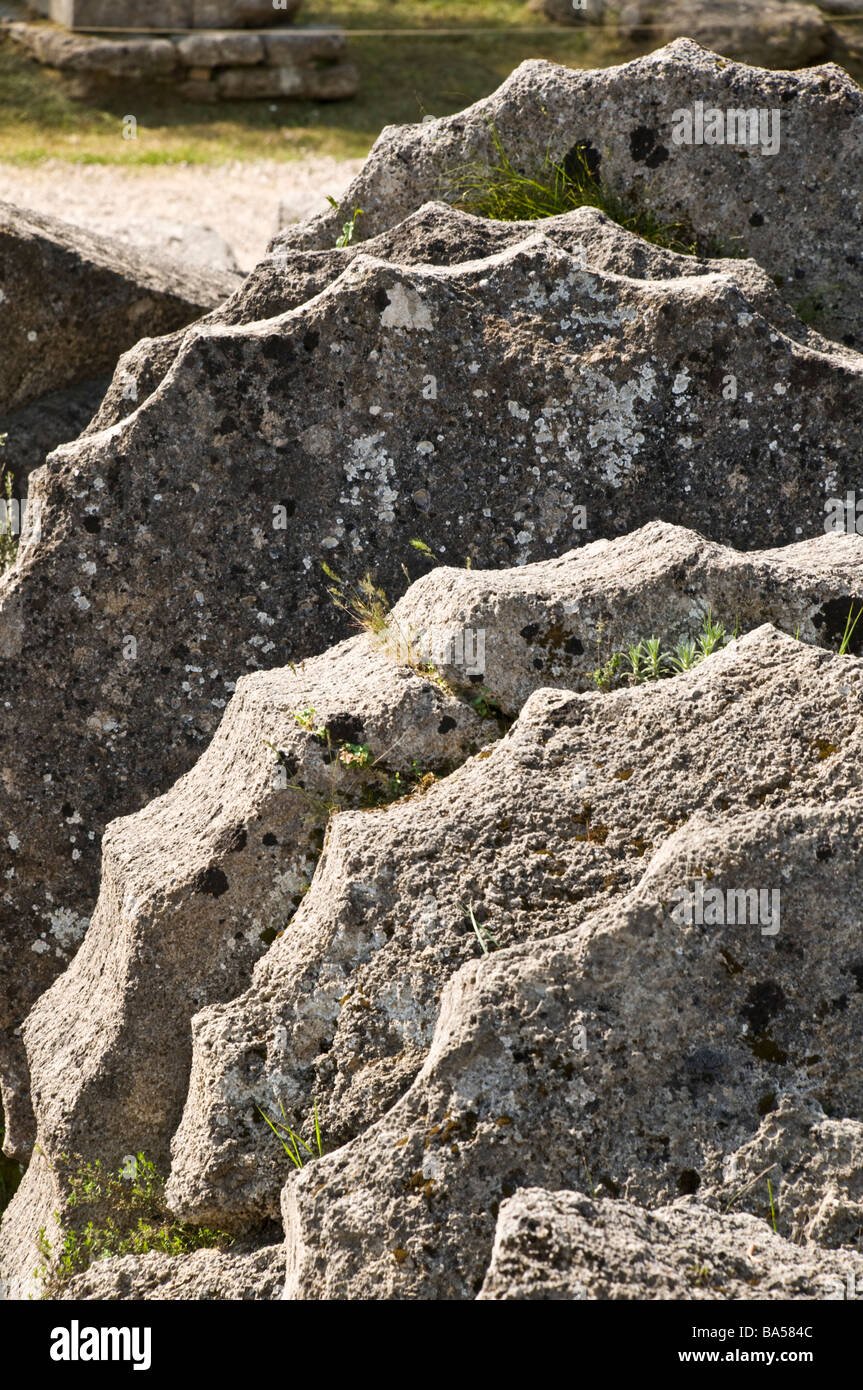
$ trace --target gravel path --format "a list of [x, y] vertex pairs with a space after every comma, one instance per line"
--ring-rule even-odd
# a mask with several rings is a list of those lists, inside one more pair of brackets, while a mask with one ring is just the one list
[[297, 221], [324, 208], [327, 193], [338, 198], [364, 161], [318, 157], [289, 163], [265, 161], [208, 166], [127, 167], [112, 165], [89, 165], [50, 160], [38, 166], [23, 168], [0, 161], [0, 199], [62, 218], [97, 231], [122, 234], [136, 223], [150, 223], [153, 218], [213, 229], [231, 247], [241, 270], [250, 270], [262, 256], [275, 229], [278, 204], [283, 202]]

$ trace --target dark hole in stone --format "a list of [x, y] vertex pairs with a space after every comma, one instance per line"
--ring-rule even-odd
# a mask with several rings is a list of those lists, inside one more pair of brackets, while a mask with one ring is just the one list
[[752, 986], [749, 991], [746, 1002], [741, 1010], [741, 1014], [747, 1021], [755, 1034], [762, 1034], [771, 1020], [785, 1006], [786, 1000], [782, 990], [774, 981], [764, 981]]
[[216, 897], [221, 896], [229, 888], [228, 880], [224, 872], [216, 866], [210, 866], [207, 870], [200, 872], [193, 881], [193, 888], [195, 892], [204, 893]]
[[364, 727], [360, 718], [346, 713], [339, 713], [327, 721], [327, 727], [332, 739], [338, 742], [362, 743], [364, 734]]
[[653, 150], [656, 144], [656, 132], [648, 127], [640, 126], [630, 131], [630, 153], [633, 160], [637, 162], [643, 162]]
[[[828, 600], [814, 617], [813, 621], [823, 645], [838, 649], [845, 631], [850, 611], [853, 607], [852, 621], [863, 604], [863, 600], [856, 595]], [[856, 625], [848, 647], [849, 652], [856, 655], [863, 653], [863, 618]]]
[[278, 756], [278, 763], [288, 777], [292, 777], [296, 774], [299, 765], [296, 757], [280, 750]]
[[656, 168], [668, 159], [669, 153], [666, 147], [660, 144], [649, 154], [645, 161], [646, 167], [652, 169]]
[[576, 179], [582, 177], [586, 166], [590, 174], [596, 178], [601, 165], [601, 156], [599, 152], [589, 141], [579, 141], [570, 150], [564, 158], [562, 166], [566, 174], [571, 178]]
[[678, 1177], [677, 1184], [679, 1192], [684, 1195], [693, 1195], [698, 1189], [701, 1182], [700, 1176], [696, 1170], [690, 1168], [682, 1170]]

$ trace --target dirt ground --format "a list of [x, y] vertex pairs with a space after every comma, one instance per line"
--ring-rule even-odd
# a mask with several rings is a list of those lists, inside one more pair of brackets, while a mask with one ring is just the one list
[[362, 160], [339, 160], [324, 155], [290, 163], [271, 161], [217, 165], [166, 165], [149, 168], [48, 161], [31, 167], [0, 162], [0, 199], [112, 235], [138, 223], [148, 224], [158, 219], [214, 230], [233, 251], [240, 269], [249, 271], [263, 254], [275, 230], [278, 205], [284, 202], [293, 221], [324, 208], [326, 195], [339, 196], [362, 165]]

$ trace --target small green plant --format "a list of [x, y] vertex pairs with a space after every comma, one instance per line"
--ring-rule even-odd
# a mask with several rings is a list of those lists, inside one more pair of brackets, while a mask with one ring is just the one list
[[641, 684], [646, 677], [644, 670], [644, 642], [640, 641], [629, 646], [625, 654], [625, 658], [629, 666], [629, 677], [632, 684]]
[[644, 652], [644, 664], [645, 678], [650, 681], [659, 680], [668, 672], [668, 662], [667, 655], [662, 651], [660, 639], [656, 637], [652, 637], [645, 640], [643, 644]]
[[[343, 224], [342, 232], [335, 242], [335, 247], [341, 249], [353, 244], [358, 218], [365, 215], [362, 209], [355, 207], [351, 218]], [[327, 200], [337, 213], [339, 211], [339, 204], [333, 197], [328, 195]]]
[[[603, 184], [594, 167], [587, 146], [578, 146], [562, 161], [554, 160], [547, 151], [542, 169], [534, 176], [523, 173], [512, 162], [495, 127], [489, 125], [494, 152], [493, 162], [467, 164], [451, 172], [447, 179], [454, 191], [457, 205], [476, 215], [503, 221], [532, 221], [561, 214], [580, 207], [595, 207], [628, 230], [655, 244], [682, 254], [695, 255], [699, 253], [698, 240], [690, 227], [682, 221], [665, 223], [643, 208], [637, 208]], [[716, 254], [713, 243], [704, 245], [704, 254]]]
[[729, 638], [722, 624], [713, 621], [711, 612], [709, 608], [703, 620], [701, 632], [697, 640], [699, 659], [703, 660], [728, 642]]
[[853, 608], [854, 606], [852, 602], [839, 648], [839, 654], [842, 655], [848, 654], [851, 640], [858, 622], [863, 611], [863, 605], [858, 611], [852, 622]]
[[624, 658], [622, 653], [614, 652], [593, 671], [592, 677], [595, 684], [600, 691], [607, 692], [612, 688], [620, 666]]
[[674, 672], [678, 673], [692, 669], [697, 664], [700, 658], [696, 643], [692, 641], [680, 641], [668, 659], [670, 667]]
[[[417, 674], [434, 683], [447, 694], [456, 693], [444, 676], [419, 646], [416, 633], [411, 630], [405, 631], [393, 614], [384, 590], [374, 582], [368, 573], [357, 587], [339, 577], [328, 564], [322, 563], [323, 572], [330, 581], [328, 591], [335, 606], [348, 614], [356, 627], [388, 645], [389, 653], [396, 662], [410, 666]], [[413, 540], [410, 544], [422, 552], [432, 553], [423, 541]], [[410, 582], [410, 575], [403, 564], [404, 577]]]
[[769, 1206], [773, 1230], [775, 1234], [778, 1234], [776, 1214], [774, 1204], [770, 1180], [768, 1177], [767, 1182], [767, 1186]]
[[294, 713], [294, 718], [297, 723], [320, 739], [325, 738], [327, 733], [326, 726], [316, 724], [317, 717], [316, 712], [313, 707], [309, 706], [299, 710]]
[[[723, 624], [715, 621], [709, 609], [703, 619], [701, 631], [695, 639], [679, 641], [673, 652], [664, 650], [660, 638], [652, 636], [629, 645], [625, 652], [615, 652], [602, 660], [603, 624], [598, 625], [598, 644], [597, 651], [600, 663], [591, 675], [599, 691], [607, 692], [620, 682], [632, 685], [655, 681], [692, 669], [707, 657], [731, 640]], [[736, 626], [732, 637], [738, 634]]]
[[486, 720], [504, 721], [506, 723], [511, 723], [503, 708], [488, 688], [483, 685], [480, 689], [479, 694], [469, 701], [481, 719]]
[[294, 712], [294, 720], [309, 732], [319, 741], [326, 742], [330, 761], [332, 762], [335, 748], [335, 758], [344, 766], [367, 767], [371, 761], [371, 749], [369, 744], [357, 744], [342, 740], [334, 745], [329, 729], [324, 724], [318, 723], [318, 715], [313, 707], [309, 706]]
[[470, 921], [480, 946], [484, 954], [488, 954], [493, 950], [499, 948], [500, 944], [497, 938], [484, 926], [478, 923], [475, 915], [473, 902], [463, 908]]
[[272, 1120], [262, 1108], [258, 1107], [260, 1113], [275, 1135], [293, 1164], [298, 1169], [302, 1169], [310, 1158], [323, 1157], [323, 1148], [317, 1109], [316, 1099], [313, 1103], [313, 1112], [316, 1153], [299, 1133], [294, 1130], [288, 1122], [283, 1103], [279, 1102], [282, 1119]]
[[382, 784], [376, 787], [371, 783], [364, 791], [363, 804], [370, 807], [379, 808], [415, 794], [425, 792], [439, 780], [438, 774], [421, 768], [415, 758], [411, 764], [411, 768], [406, 772], [396, 771], [385, 776]]
[[339, 747], [338, 759], [345, 766], [354, 766], [358, 768], [368, 767], [371, 761], [371, 752], [370, 745], [364, 744], [356, 744], [345, 742]]
[[[346, 806], [359, 806], [366, 809], [381, 808], [401, 798], [426, 790], [438, 780], [438, 773], [422, 768], [414, 758], [408, 771], [388, 771], [382, 764], [395, 745], [385, 750], [377, 759], [373, 759], [371, 745], [333, 740], [330, 731], [311, 705], [294, 712], [294, 720], [317, 740], [326, 745], [325, 761], [330, 766], [329, 787], [327, 792], [317, 796], [302, 784], [287, 781], [287, 771], [295, 765], [288, 761], [286, 753], [270, 740], [262, 740], [275, 756], [276, 764], [286, 770], [282, 788], [299, 793], [308, 801], [315, 815], [326, 820]], [[338, 780], [335, 774], [338, 766], [352, 774], [366, 774], [359, 782], [355, 776]]]
[[[200, 1248], [226, 1248], [234, 1239], [225, 1231], [181, 1225], [168, 1212], [164, 1198], [164, 1181], [153, 1164], [141, 1153], [128, 1158], [123, 1169], [112, 1173], [99, 1161], [86, 1161], [78, 1156], [67, 1175], [68, 1193], [62, 1213], [54, 1212], [63, 1239], [55, 1249], [43, 1228], [39, 1231], [39, 1248], [45, 1264], [38, 1272], [44, 1280], [43, 1297], [51, 1297], [64, 1282], [97, 1260], [128, 1254], [140, 1255], [156, 1251], [170, 1255], [184, 1255]], [[67, 1166], [70, 1157], [64, 1154], [61, 1161]], [[82, 1218], [89, 1209], [93, 1214], [88, 1220]]]

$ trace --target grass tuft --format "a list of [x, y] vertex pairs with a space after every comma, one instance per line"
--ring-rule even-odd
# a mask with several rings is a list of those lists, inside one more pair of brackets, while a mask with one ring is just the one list
[[295, 1168], [302, 1170], [310, 1158], [323, 1157], [323, 1148], [316, 1099], [313, 1106], [314, 1131], [316, 1152], [288, 1122], [283, 1103], [279, 1102], [282, 1120], [270, 1118], [262, 1108], [258, 1106], [259, 1112], [282, 1146]]
[[685, 255], [742, 255], [738, 250], [724, 250], [714, 241], [702, 242], [685, 221], [663, 222], [646, 209], [636, 207], [606, 186], [599, 177], [586, 146], [580, 144], [562, 161], [556, 161], [547, 153], [541, 171], [535, 176], [525, 174], [514, 165], [494, 125], [489, 126], [496, 158], [491, 165], [480, 162], [465, 165], [451, 173], [457, 206], [478, 216], [506, 222], [540, 220], [583, 207], [595, 207], [627, 230], [660, 247]]
[[853, 608], [852, 602], [848, 615], [845, 628], [838, 651], [840, 655], [848, 654], [850, 645], [854, 632], [863, 610], [863, 605], [858, 611], [852, 622]]

